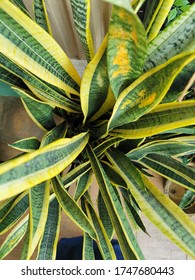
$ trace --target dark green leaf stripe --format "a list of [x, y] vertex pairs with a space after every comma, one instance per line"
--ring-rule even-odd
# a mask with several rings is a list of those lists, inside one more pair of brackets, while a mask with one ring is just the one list
[[107, 59], [108, 65], [108, 72], [112, 90], [116, 98], [125, 88], [141, 74], [143, 67], [144, 61], [146, 54], [146, 38], [144, 28], [141, 22], [137, 16], [133, 13], [128, 10], [121, 8], [117, 6], [113, 6], [112, 11], [112, 19], [110, 23], [108, 37]]
[[90, 1], [88, 0], [70, 0], [73, 14], [74, 23], [80, 39], [83, 45], [86, 57], [88, 62], [92, 59], [94, 54], [94, 50], [92, 38], [89, 25], [90, 23]]
[[50, 201], [48, 215], [46, 224], [43, 236], [39, 245], [37, 259], [40, 260], [55, 260], [56, 256], [57, 248], [57, 244], [59, 237], [60, 226], [61, 216], [61, 208], [56, 198], [52, 198]]
[[167, 140], [163, 140], [159, 141], [156, 141], [143, 145], [138, 148], [131, 150], [127, 155], [130, 159], [135, 160], [139, 160], [144, 157], [148, 154], [151, 153], [161, 154], [165, 155], [178, 156], [194, 154], [195, 152], [195, 145], [193, 145], [172, 140], [166, 141]]
[[142, 174], [141, 174], [126, 156], [117, 150], [116, 149], [108, 154], [110, 161], [114, 164], [118, 171], [124, 178], [132, 194], [136, 200], [139, 206], [148, 219], [157, 227], [169, 238], [179, 247], [194, 258], [195, 258], [195, 225], [187, 215], [174, 203], [168, 198], [164, 195]]
[[148, 49], [148, 56], [145, 63], [144, 69], [149, 70], [154, 67], [166, 61], [170, 58], [180, 53], [185, 50], [191, 49], [194, 49], [195, 39], [195, 30], [194, 26], [195, 14], [195, 4], [192, 4], [188, 10], [183, 13], [170, 24], [149, 44]]
[[21, 217], [26, 211], [29, 205], [28, 196], [26, 193], [24, 193], [21, 195], [16, 199], [7, 213], [3, 218], [0, 223], [0, 235], [9, 230]]
[[0, 165], [0, 194], [1, 200], [5, 199], [27, 189], [47, 180], [53, 177], [58, 174], [68, 166], [78, 155], [83, 150], [85, 146], [88, 141], [88, 134], [82, 133], [77, 136], [70, 138], [64, 139], [60, 139], [40, 149], [24, 155]]
[[33, 0], [33, 2], [34, 14], [36, 23], [49, 33], [51, 34], [51, 28], [49, 23], [46, 9], [45, 2], [44, 0]]
[[152, 154], [148, 154], [148, 155], [141, 159], [140, 162], [142, 164], [150, 169], [151, 169], [165, 177], [181, 185], [194, 191], [195, 191], [195, 172], [192, 168], [188, 167], [177, 160], [174, 159], [169, 156], [164, 155]]
[[[60, 48], [50, 36], [41, 28], [36, 24], [29, 18], [25, 16], [22, 12], [9, 2], [2, 0], [0, 4], [0, 33], [4, 38], [2, 42], [4, 42], [1, 47], [1, 52], [8, 56], [12, 58], [13, 54], [5, 48], [8, 40], [10, 48], [14, 46], [20, 55], [16, 56], [14, 58], [18, 63], [31, 71], [36, 75], [44, 76], [44, 80], [51, 83], [55, 85], [55, 79], [62, 82], [61, 84], [62, 88], [67, 86], [71, 92], [76, 94], [79, 90], [79, 86], [71, 76], [67, 72], [60, 62], [57, 61], [55, 57], [51, 54], [53, 50], [51, 49], [52, 45], [59, 49], [62, 55], [62, 51]], [[78, 81], [80, 80], [78, 75], [71, 62], [68, 60], [69, 66], [69, 70], [74, 72], [75, 76], [74, 78]], [[40, 72], [37, 73], [37, 69], [32, 69], [35, 64], [43, 69], [44, 69], [45, 73], [49, 73], [52, 75], [46, 76], [43, 71], [43, 74]], [[35, 63], [33, 64], [31, 63], [27, 64], [26, 61], [20, 61], [20, 56], [23, 55], [30, 61]], [[53, 42], [49, 49], [48, 42]], [[68, 59], [64, 53], [64, 59]], [[21, 19], [23, 19], [23, 26], [21, 23]], [[42, 36], [43, 40], [41, 43], [40, 40]], [[33, 33], [35, 29], [36, 29], [36, 34]], [[52, 82], [51, 77], [54, 77], [53, 81]], [[45, 40], [47, 37], [47, 45]], [[48, 47], [46, 50], [46, 44]], [[42, 35], [40, 38], [40, 33]]]

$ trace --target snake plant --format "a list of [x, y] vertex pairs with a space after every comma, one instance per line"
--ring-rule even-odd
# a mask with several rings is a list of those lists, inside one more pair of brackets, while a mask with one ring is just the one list
[[[117, 237], [124, 259], [145, 259], [135, 234], [138, 229], [148, 234], [142, 218], [142, 213], [167, 237], [189, 256], [195, 259], [195, 225], [187, 214], [164, 194], [149, 179], [149, 170], [179, 184], [191, 192], [195, 192], [195, 171], [182, 162], [182, 158], [187, 156], [188, 161], [193, 160], [195, 148], [195, 100], [191, 98], [180, 98], [193, 74], [195, 51], [194, 29], [195, 9], [194, 4], [175, 18], [166, 28], [164, 24], [174, 2], [173, 0], [144, 1], [140, 0], [108, 0], [112, 9], [108, 31], [98, 50], [94, 48], [93, 37], [90, 31], [90, 0], [70, 0], [74, 23], [86, 55], [87, 65], [81, 79], [70, 59], [54, 39], [50, 25], [44, 0], [33, 0], [34, 14], [32, 18], [20, 0], [0, 0], [0, 80], [9, 84], [21, 99], [26, 111], [32, 119], [45, 133], [41, 140], [33, 136], [8, 145], [21, 151], [20, 155], [0, 165], [0, 234], [9, 232], [0, 248], [0, 259], [4, 258], [23, 240], [21, 259], [31, 259], [35, 251], [37, 259], [55, 259], [59, 235], [62, 211], [83, 231], [83, 259], [94, 259], [93, 240], [97, 242], [103, 260], [117, 259], [110, 240]], [[97, 197], [91, 197], [91, 184], [96, 179]], [[75, 192], [69, 192], [73, 187]]]

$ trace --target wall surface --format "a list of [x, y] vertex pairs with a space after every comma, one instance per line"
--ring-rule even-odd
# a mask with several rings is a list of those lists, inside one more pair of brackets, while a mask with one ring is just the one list
[[[70, 0], [46, 0], [45, 2], [47, 7], [49, 19], [50, 19], [53, 35], [56, 40], [70, 58], [79, 59], [85, 59], [84, 54], [76, 31], [74, 26], [71, 7]], [[96, 49], [100, 46], [102, 40], [106, 33], [108, 29], [109, 20], [110, 16], [110, 5], [102, 0], [91, 0], [91, 30], [94, 42]], [[25, 0], [23, 1], [30, 12], [32, 13], [32, 0]]]

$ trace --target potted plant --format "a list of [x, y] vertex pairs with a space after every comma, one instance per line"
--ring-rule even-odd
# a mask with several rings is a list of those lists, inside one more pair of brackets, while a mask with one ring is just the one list
[[[10, 145], [22, 152], [19, 156], [0, 164], [0, 234], [10, 231], [0, 249], [0, 257], [4, 258], [24, 237], [24, 242], [21, 259], [30, 259], [38, 245], [37, 259], [55, 259], [62, 211], [83, 231], [82, 259], [94, 259], [93, 240], [95, 240], [103, 259], [117, 259], [112, 244], [113, 234], [117, 237], [124, 259], [145, 259], [134, 234], [136, 227], [148, 233], [140, 217], [140, 211], [174, 243], [191, 257], [195, 259], [195, 226], [188, 215], [148, 180], [148, 168], [194, 192], [195, 182], [195, 172], [181, 162], [180, 158], [187, 155], [190, 161], [194, 153], [195, 147], [194, 127], [195, 123], [195, 102], [192, 98], [179, 100], [181, 91], [187, 84], [193, 70], [195, 54], [194, 49], [194, 14], [195, 4], [191, 6], [164, 28], [166, 19], [174, 1], [147, 1], [142, 11], [141, 5], [145, 1], [133, 0], [130, 6], [130, 1], [113, 0], [106, 1], [112, 4], [112, 13], [108, 33], [95, 54], [89, 26], [90, 18], [90, 1], [78, 0], [71, 1], [75, 25], [84, 48], [88, 64], [81, 79], [68, 57], [52, 37], [44, 1], [34, 0], [34, 21], [18, 0], [0, 0], [0, 79], [11, 84], [13, 89], [20, 97], [30, 117], [45, 133], [40, 142], [36, 137], [24, 138]], [[90, 188], [94, 176], [97, 182], [97, 206], [91, 196]], [[69, 188], [75, 182], [74, 195], [70, 194]], [[61, 120], [56, 122], [54, 115]]]

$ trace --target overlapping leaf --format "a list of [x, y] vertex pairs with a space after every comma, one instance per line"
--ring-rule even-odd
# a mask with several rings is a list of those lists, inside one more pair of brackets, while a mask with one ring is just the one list
[[145, 114], [161, 102], [171, 85], [174, 79], [177, 75], [182, 69], [187, 64], [192, 61], [195, 57], [195, 53], [192, 52], [179, 55], [171, 59], [167, 62], [151, 70], [144, 74], [122, 92], [119, 98], [118, 98], [114, 107], [112, 116], [109, 122], [108, 129], [110, 129], [138, 120], [141, 116]]
[[162, 193], [142, 174], [136, 168], [126, 156], [117, 150], [116, 149], [109, 152], [108, 156], [111, 162], [122, 176], [126, 182], [129, 189], [132, 195], [133, 195], [139, 206], [148, 219], [160, 230], [178, 246], [185, 252], [195, 259], [195, 225], [189, 217], [174, 203]]
[[0, 165], [0, 194], [1, 200], [8, 198], [21, 192], [32, 187], [53, 177], [58, 174], [68, 166], [80, 153], [84, 148], [88, 141], [88, 133], [82, 133], [72, 138], [60, 139], [40, 149], [5, 163]]
[[0, 33], [1, 43], [0, 52], [15, 62], [43, 80], [64, 90], [70, 93], [77, 94], [78, 96], [80, 77], [69, 59], [59, 45], [54, 41], [52, 37], [21, 11], [9, 1], [5, 0], [0, 0]]
[[129, 124], [121, 126], [109, 132], [110, 135], [121, 137], [128, 139], [138, 139], [154, 135], [163, 132], [169, 131], [173, 129], [195, 124], [195, 101], [184, 101], [180, 103], [176, 102], [159, 105], [149, 113], [144, 115], [138, 120]]
[[144, 258], [132, 230], [126, 217], [119, 199], [114, 190], [108, 178], [99, 161], [96, 157], [92, 150], [88, 147], [88, 155], [90, 159], [93, 171], [96, 177], [100, 190], [109, 214], [116, 232], [122, 253], [125, 259], [142, 259]]
[[145, 71], [163, 63], [172, 57], [184, 51], [190, 50], [194, 50], [195, 38], [195, 30], [194, 26], [195, 12], [195, 4], [192, 4], [189, 9], [176, 18], [175, 20], [164, 29], [160, 33], [148, 46], [147, 55], [148, 55], [144, 66]]

